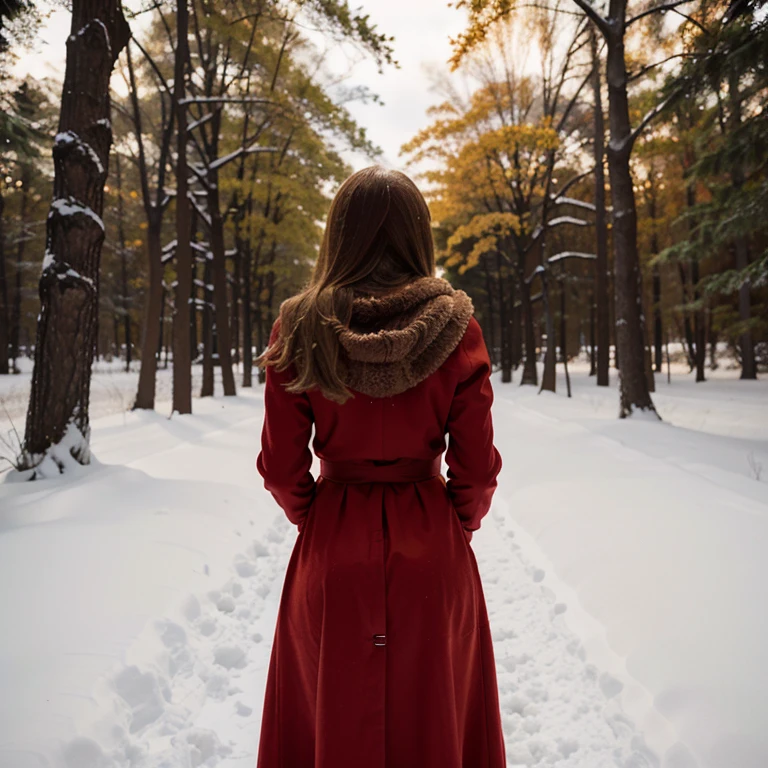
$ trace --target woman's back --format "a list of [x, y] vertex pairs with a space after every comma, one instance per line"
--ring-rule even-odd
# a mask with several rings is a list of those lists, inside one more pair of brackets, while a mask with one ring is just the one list
[[[307, 441], [314, 425], [313, 451], [328, 469], [340, 462], [397, 462], [405, 459], [438, 460], [447, 447], [448, 487], [456, 510], [466, 529], [476, 530], [489, 505], [502, 460], [494, 447], [490, 409], [494, 395], [489, 381], [490, 363], [480, 327], [472, 315], [472, 305], [467, 296], [439, 278], [419, 278], [405, 288], [383, 297], [360, 298], [349, 338], [343, 342], [348, 352], [344, 369], [355, 396], [342, 404], [329, 400], [317, 389], [295, 395], [281, 390], [295, 376], [291, 367], [280, 373], [269, 369], [267, 413], [264, 432], [267, 449], [259, 456], [259, 470], [284, 509], [295, 491], [297, 479], [306, 483], [311, 457], [307, 449], [291, 451], [296, 439]], [[287, 513], [297, 523], [309, 497], [305, 496]], [[279, 321], [271, 334], [274, 343], [279, 332]]]
[[[505, 761], [492, 643], [480, 576], [469, 541], [489, 508], [502, 462], [492, 442], [490, 360], [468, 295], [436, 276], [428, 207], [413, 183], [402, 174], [374, 167], [351, 176], [334, 198], [313, 279], [301, 293], [284, 301], [262, 360], [267, 367], [262, 449], [256, 462], [265, 484], [299, 531], [284, 582], [269, 670], [257, 768], [503, 768]], [[313, 432], [313, 447], [321, 462], [318, 478], [311, 473]], [[443, 451], [448, 469], [446, 482], [440, 473]]]

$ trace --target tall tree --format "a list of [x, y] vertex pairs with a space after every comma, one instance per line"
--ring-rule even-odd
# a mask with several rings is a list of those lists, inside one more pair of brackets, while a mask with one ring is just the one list
[[73, 0], [71, 34], [67, 42], [67, 56], [59, 125], [53, 151], [55, 168], [53, 199], [47, 224], [46, 251], [39, 285], [41, 310], [38, 322], [35, 361], [21, 466], [37, 469], [36, 475], [64, 469], [69, 458], [84, 464], [90, 461], [89, 393], [91, 368], [97, 335], [99, 267], [104, 231], [102, 217], [104, 189], [112, 140], [109, 82], [114, 63], [131, 34], [118, 0]]
[[[628, 86], [630, 81], [626, 63], [625, 42], [629, 27], [649, 15], [667, 9], [664, 4], [647, 9], [628, 19], [627, 0], [609, 0], [606, 15], [599, 11], [586, 0], [572, 0], [593, 25], [606, 46], [606, 74], [609, 102], [608, 110], [610, 135], [607, 152], [613, 211], [614, 278], [617, 354], [620, 360], [620, 417], [627, 417], [637, 410], [656, 413], [649, 389], [645, 361], [645, 339], [641, 298], [642, 289], [637, 237], [637, 215], [630, 164], [633, 146], [639, 134], [663, 107], [665, 102], [660, 103], [633, 128], [630, 119]], [[455, 49], [453, 61], [456, 66], [469, 51], [485, 39], [490, 28], [516, 10], [517, 4], [508, 0], [458, 0], [457, 6], [469, 9], [469, 26], [454, 42]], [[681, 4], [681, 0], [672, 0], [671, 7]]]
[[595, 271], [596, 333], [597, 354], [596, 364], [597, 386], [609, 386], [610, 346], [610, 327], [608, 241], [604, 163], [605, 157], [605, 134], [602, 98], [602, 61], [600, 55], [596, 30], [591, 26], [589, 34], [592, 65], [592, 84], [594, 104], [594, 142], [593, 146], [595, 194], [595, 246], [596, 252]]
[[[752, 292], [768, 281], [768, 250], [765, 246], [768, 227], [764, 213], [768, 200], [767, 150], [768, 120], [764, 106], [768, 93], [768, 74], [765, 52], [768, 41], [768, 18], [759, 13], [755, 4], [714, 0], [703, 4], [697, 18], [688, 18], [687, 57], [679, 72], [668, 78], [667, 91], [681, 91], [688, 101], [710, 105], [700, 125], [696, 140], [700, 150], [688, 169], [689, 184], [706, 184], [709, 198], [691, 202], [682, 219], [687, 225], [687, 236], [665, 250], [661, 256], [697, 263], [703, 257], [717, 257], [725, 253], [731, 262], [728, 268], [705, 276], [694, 288], [701, 288], [706, 299], [732, 297], [736, 306], [734, 319], [726, 324], [724, 330], [733, 341], [741, 361], [741, 378], [756, 379], [755, 333], [765, 334], [768, 324], [753, 312]], [[704, 348], [696, 361], [703, 368]], [[703, 334], [700, 330], [698, 343], [703, 347]]]
[[[144, 129], [145, 122], [130, 43], [126, 52], [131, 119], [137, 150], [136, 155], [142, 199], [146, 220], [146, 247], [148, 262], [148, 283], [145, 300], [145, 310], [141, 348], [141, 364], [137, 392], [134, 404], [134, 409], [153, 409], [155, 404], [157, 361], [161, 344], [163, 292], [163, 257], [162, 234], [163, 218], [170, 200], [166, 187], [172, 144], [172, 134], [176, 112], [173, 101], [173, 94], [161, 69], [144, 47], [139, 47], [150, 69], [154, 87], [159, 90], [159, 136], [153, 138], [157, 143], [157, 151], [151, 154], [155, 159], [154, 168], [150, 167]], [[165, 41], [170, 47], [173, 41], [169, 33]]]
[[177, 0], [177, 42], [175, 54], [174, 87], [174, 107], [176, 111], [177, 137], [176, 180], [176, 276], [175, 308], [173, 318], [173, 411], [183, 414], [192, 413], [192, 385], [191, 368], [192, 352], [190, 346], [190, 299], [192, 284], [192, 251], [189, 236], [191, 228], [191, 215], [188, 186], [187, 145], [188, 141], [186, 91], [186, 75], [189, 56], [189, 12], [187, 0]]

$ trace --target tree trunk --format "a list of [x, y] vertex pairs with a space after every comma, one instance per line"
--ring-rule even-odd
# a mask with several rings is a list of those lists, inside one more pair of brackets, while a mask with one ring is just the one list
[[554, 319], [550, 301], [548, 276], [546, 272], [542, 272], [540, 275], [542, 286], [542, 298], [544, 309], [546, 333], [547, 333], [547, 343], [540, 392], [544, 390], [554, 392], [556, 391], [556, 339]]
[[148, 285], [145, 300], [145, 315], [142, 342], [141, 362], [137, 393], [133, 409], [154, 409], [155, 403], [156, 375], [158, 360], [161, 354], [162, 342], [164, 291], [162, 282], [163, 276], [161, 233], [161, 215], [158, 210], [153, 210], [152, 215], [148, 215], [147, 240], [148, 270]]
[[242, 387], [252, 387], [253, 349], [253, 333], [251, 307], [252, 298], [251, 275], [252, 255], [250, 241], [245, 244], [242, 266], [243, 265], [242, 317], [243, 351], [243, 374]]
[[189, 53], [188, 35], [189, 15], [187, 0], [179, 0], [177, 12], [177, 46], [175, 56], [174, 87], [174, 101], [177, 114], [176, 231], [177, 235], [176, 264], [177, 280], [173, 321], [173, 411], [183, 414], [192, 413], [190, 332], [190, 317], [189, 297], [191, 292], [192, 270], [192, 255], [189, 235], [191, 224], [190, 203], [188, 199], [187, 135], [187, 118], [185, 101], [185, 85], [186, 69]]
[[14, 291], [10, 326], [11, 332], [11, 350], [10, 355], [13, 366], [14, 372], [19, 372], [16, 363], [20, 353], [21, 304], [22, 300], [22, 278], [27, 237], [26, 227], [29, 196], [29, 189], [32, 182], [32, 166], [25, 164], [22, 169], [22, 194], [20, 210], [20, 220], [21, 226], [19, 240], [17, 247], [15, 276], [14, 277]]
[[250, 193], [244, 208], [249, 223], [247, 236], [241, 244], [243, 256], [242, 294], [243, 314], [242, 322], [243, 344], [243, 387], [252, 387], [253, 347], [252, 300], [252, 271], [253, 259], [251, 235], [251, 225], [253, 206], [253, 197]]
[[521, 385], [531, 385], [536, 386], [538, 382], [538, 377], [536, 363], [536, 350], [535, 333], [533, 319], [533, 308], [530, 293], [530, 287], [520, 274], [518, 284], [520, 290], [525, 336], [525, 359], [521, 381]]
[[230, 296], [230, 311], [231, 315], [230, 322], [232, 346], [233, 350], [232, 355], [232, 361], [234, 366], [238, 366], [241, 360], [240, 349], [240, 320], [241, 286], [242, 251], [237, 247], [233, 259], [233, 269]]
[[[197, 307], [196, 303], [197, 293], [197, 271], [199, 258], [194, 249], [191, 254], [191, 264], [190, 287], [189, 303], [190, 309], [189, 317], [190, 321], [189, 326], [190, 359], [192, 365], [197, 360], [199, 352], [198, 348], [197, 327]], [[196, 242], [197, 228], [197, 215], [195, 209], [191, 208], [190, 222], [189, 241], [191, 245]]]
[[719, 366], [717, 359], [717, 350], [718, 334], [714, 331], [713, 314], [711, 311], [709, 314], [709, 332], [708, 330], [709, 341], [710, 370], [717, 370]]
[[488, 265], [489, 257], [484, 255], [482, 258], [482, 264], [485, 280], [485, 287], [487, 299], [487, 320], [486, 327], [488, 330], [488, 344], [492, 363], [498, 362], [497, 354], [496, 335], [496, 320], [493, 301], [493, 279]]
[[9, 323], [5, 244], [4, 221], [4, 199], [0, 193], [0, 374], [9, 374]]
[[560, 285], [560, 344], [561, 356], [564, 368], [567, 390], [567, 395], [570, 399], [572, 395], [570, 377], [568, 367], [567, 338], [566, 296], [566, 291], [565, 276], [563, 276]]
[[590, 338], [589, 345], [590, 343], [590, 376], [596, 375], [597, 371], [596, 340], [596, 315], [595, 298], [594, 294], [590, 294], [590, 324], [589, 328]]
[[[683, 344], [690, 370], [695, 369], [695, 345], [694, 336], [689, 314], [687, 309], [682, 309], [683, 325]], [[690, 299], [689, 295], [687, 273], [684, 264], [678, 261], [678, 270], [681, 282], [682, 300], [683, 305], [688, 305]]]
[[[751, 288], [750, 284], [747, 280], [740, 286], [738, 298], [740, 320], [744, 328], [740, 336], [740, 346], [742, 366], [741, 379], [757, 379], [757, 370], [753, 338], [751, 327], [751, 300], [750, 296]], [[733, 67], [728, 76], [728, 94], [730, 110], [729, 123], [729, 130], [737, 131], [741, 123], [741, 97], [739, 89], [739, 72]], [[748, 245], [745, 237], [737, 237], [734, 244], [736, 255], [736, 267], [738, 271], [744, 271], [749, 265], [749, 256]], [[733, 188], [738, 191], [744, 184], [744, 171], [740, 161], [736, 158], [732, 163], [731, 176]]]
[[[38, 321], [34, 366], [22, 463], [27, 468], [36, 467], [48, 456], [60, 472], [64, 470], [67, 454], [82, 465], [90, 461], [89, 391], [94, 348], [97, 341], [99, 266], [105, 231], [102, 219], [104, 189], [112, 140], [109, 85], [112, 68], [130, 33], [118, 0], [73, 0], [71, 34], [67, 41], [67, 57], [58, 134], [53, 148], [54, 170], [53, 200], [47, 221], [45, 257], [39, 287], [41, 310]], [[67, 436], [67, 445], [60, 451], [51, 450]], [[40, 471], [41, 475], [51, 469], [50, 464]]]
[[[257, 347], [257, 351], [259, 355], [265, 350], [267, 336], [264, 331], [263, 305], [262, 298], [264, 286], [264, 280], [263, 273], [260, 271], [255, 298], [256, 325]], [[257, 375], [257, 381], [260, 383], [265, 383], [264, 368], [259, 368]], [[255, 265], [260, 267], [260, 262], [261, 244], [257, 250], [257, 258]]]
[[[653, 332], [654, 346], [654, 361], [653, 370], [661, 373], [663, 362], [663, 331], [661, 305], [662, 298], [660, 266], [654, 262], [652, 273]], [[655, 257], [659, 252], [657, 224], [656, 189], [653, 185], [651, 192], [649, 211], [651, 220], [652, 233], [651, 240], [651, 254]]]
[[227, 278], [223, 221], [221, 217], [217, 179], [209, 179], [208, 202], [209, 213], [211, 220], [211, 250], [213, 255], [212, 274], [214, 290], [215, 316], [217, 342], [224, 394], [226, 396], [236, 395], [236, 389], [232, 366], [227, 290]]
[[157, 194], [156, 203], [152, 201], [149, 188], [148, 170], [144, 148], [141, 113], [130, 45], [126, 50], [135, 137], [138, 148], [138, 168], [147, 227], [148, 283], [145, 296], [145, 313], [141, 344], [141, 363], [137, 392], [133, 409], [153, 409], [155, 402], [156, 376], [157, 366], [162, 354], [164, 330], [165, 290], [163, 284], [164, 269], [161, 236], [165, 203], [163, 199], [165, 195], [164, 182], [170, 149], [175, 109], [173, 105], [165, 117], [166, 121], [158, 158]]
[[200, 397], [214, 396], [214, 384], [212, 314], [213, 293], [208, 288], [211, 282], [211, 261], [206, 257], [203, 273], [204, 290], [203, 295], [202, 333], [203, 355], [202, 366], [203, 372]]
[[522, 356], [522, 351], [520, 327], [520, 320], [519, 303], [517, 300], [517, 283], [514, 270], [510, 268], [507, 273], [507, 279], [509, 290], [509, 300], [508, 321], [510, 328], [510, 349], [511, 363], [513, 371], [518, 369]]
[[[702, 382], [706, 381], [705, 373], [706, 357], [706, 327], [703, 309], [697, 308], [694, 314], [695, 359], [696, 371], [696, 382]], [[698, 287], [699, 279], [699, 264], [698, 260], [694, 258], [692, 265], [692, 280], [694, 301], [698, 302], [700, 298]]]
[[656, 412], [649, 391], [645, 368], [645, 347], [641, 309], [641, 280], [637, 239], [637, 214], [630, 165], [632, 145], [624, 48], [624, 29], [626, 0], [616, 0], [617, 11], [607, 35], [607, 77], [609, 94], [610, 140], [607, 150], [613, 210], [614, 272], [616, 315], [616, 345], [620, 363], [620, 418], [628, 417], [636, 410]]
[[608, 280], [608, 249], [604, 161], [605, 151], [605, 129], [602, 103], [600, 63], [596, 31], [590, 27], [590, 42], [593, 65], [592, 81], [594, 105], [594, 152], [595, 174], [595, 216], [596, 260], [595, 265], [596, 277], [597, 333], [597, 386], [609, 386], [610, 348], [610, 302]]
[[127, 252], [124, 227], [124, 206], [122, 192], [122, 182], [120, 160], [120, 154], [115, 155], [118, 201], [118, 244], [120, 253], [121, 271], [121, 306], [123, 318], [124, 334], [124, 340], [126, 348], [126, 371], [130, 371], [131, 357], [131, 331], [129, 307], [129, 291], [127, 273]]
[[503, 258], [500, 250], [496, 252], [497, 284], [500, 324], [500, 343], [502, 383], [510, 383], [512, 379], [512, 370], [510, 328], [509, 315], [509, 307], [504, 294], [504, 283], [502, 267]]

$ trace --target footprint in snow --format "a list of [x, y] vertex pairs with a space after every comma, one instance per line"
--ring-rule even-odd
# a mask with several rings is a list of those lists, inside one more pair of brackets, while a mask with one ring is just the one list
[[214, 659], [215, 663], [227, 669], [241, 669], [245, 667], [247, 662], [247, 654], [243, 649], [235, 645], [230, 646], [220, 646], [214, 650]]

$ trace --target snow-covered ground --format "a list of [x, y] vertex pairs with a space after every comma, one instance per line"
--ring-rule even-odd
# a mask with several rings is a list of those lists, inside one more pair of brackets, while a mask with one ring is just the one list
[[[697, 385], [677, 370], [670, 385], [660, 375], [655, 400], [665, 421], [617, 421], [617, 390], [598, 390], [579, 365], [575, 367], [573, 399], [566, 398], [562, 377], [557, 396], [496, 382], [495, 424], [504, 465], [494, 506], [472, 542], [483, 578], [494, 636], [509, 766], [557, 766], [561, 768], [764, 768], [768, 763], [768, 559], [768, 381], [740, 382], [733, 371], [717, 371], [712, 381]], [[282, 579], [296, 534], [264, 489], [254, 468], [262, 417], [261, 389], [195, 402], [195, 416], [167, 418], [167, 374], [161, 373], [159, 413], [127, 413], [136, 376], [101, 370], [95, 375], [96, 408], [93, 429], [95, 465], [54, 480], [0, 484], [0, 768], [132, 768], [253, 767], [255, 760], [265, 678]], [[3, 379], [0, 396], [15, 403], [17, 387], [28, 388], [23, 375]]]
[[[92, 421], [111, 414], [122, 413], [131, 408], [137, 391], [140, 362], [132, 363], [130, 371], [126, 372], [124, 361], [116, 360], [108, 361], [98, 360], [94, 361], [89, 410]], [[23, 435], [33, 367], [33, 361], [27, 358], [20, 358], [17, 363], [21, 373], [0, 376], [0, 443], [0, 457], [10, 457], [14, 455], [18, 446], [18, 436]], [[161, 408], [170, 401], [172, 381], [170, 368], [166, 369], [161, 363], [157, 377], [156, 395]], [[193, 367], [193, 388], [195, 393], [199, 392], [202, 376], [200, 367]], [[8, 465], [4, 462], [0, 462], [0, 470]]]

